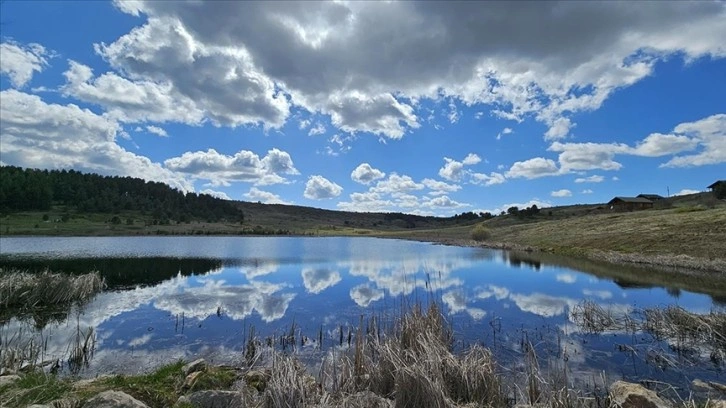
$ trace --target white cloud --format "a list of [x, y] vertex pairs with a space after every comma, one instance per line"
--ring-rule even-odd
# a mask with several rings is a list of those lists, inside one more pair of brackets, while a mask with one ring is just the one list
[[481, 158], [476, 154], [472, 153], [470, 153], [464, 158], [463, 163], [465, 165], [473, 165], [478, 163], [481, 162]]
[[326, 133], [326, 129], [324, 125], [322, 123], [318, 122], [314, 127], [310, 128], [308, 135], [309, 136], [321, 135]]
[[572, 192], [570, 190], [566, 189], [562, 189], [560, 190], [553, 191], [549, 194], [553, 197], [570, 197], [572, 196]]
[[447, 195], [442, 195], [429, 200], [425, 201], [424, 205], [428, 207], [457, 208], [471, 206], [465, 203], [460, 203], [451, 199]]
[[513, 133], [513, 131], [511, 128], [507, 127], [505, 127], [499, 134], [498, 132], [496, 139], [499, 140], [500, 140], [503, 135], [505, 135]]
[[315, 200], [328, 199], [339, 196], [343, 190], [343, 188], [337, 184], [319, 175], [314, 175], [308, 178], [304, 192], [304, 197]]
[[67, 82], [60, 88], [63, 95], [73, 97], [82, 101], [102, 106], [110, 117], [123, 122], [132, 123], [151, 121], [156, 122], [176, 122], [191, 125], [200, 125], [205, 117], [204, 111], [191, 98], [176, 91], [169, 82], [155, 82], [151, 80], [140, 80], [132, 81], [111, 72], [106, 73], [95, 78], [90, 67], [71, 60], [69, 64], [69, 68], [64, 74]]
[[146, 127], [147, 132], [157, 135], [161, 137], [168, 137], [168, 133], [162, 128], [157, 126], [150, 125]]
[[460, 181], [466, 173], [464, 167], [476, 164], [481, 162], [481, 158], [477, 155], [473, 153], [469, 153], [461, 162], [444, 156], [445, 165], [439, 170], [438, 174], [443, 178], [450, 181]]
[[388, 178], [377, 182], [375, 187], [370, 188], [372, 192], [387, 194], [408, 192], [416, 190], [420, 190], [424, 188], [424, 184], [416, 183], [410, 176], [404, 175], [399, 175], [395, 173], [391, 173]]
[[691, 150], [697, 146], [698, 141], [682, 135], [676, 135], [655, 133], [648, 136], [637, 144], [633, 152], [634, 155], [649, 157], [660, 157], [660, 156], [676, 154], [684, 151]]
[[326, 269], [316, 269], [308, 267], [302, 269], [303, 284], [307, 291], [314, 294], [318, 294], [324, 290], [335, 285], [341, 281], [341, 276], [337, 271]]
[[461, 186], [457, 184], [450, 184], [440, 181], [432, 179], [426, 178], [421, 181], [421, 183], [432, 191], [428, 194], [435, 195], [440, 195], [448, 193], [455, 192], [461, 189]]
[[8, 41], [0, 44], [0, 73], [8, 76], [12, 84], [15, 88], [20, 88], [30, 82], [35, 72], [42, 72], [48, 65], [47, 59], [52, 56], [44, 47], [38, 44], [32, 43], [25, 46], [13, 41]]
[[556, 119], [548, 130], [545, 134], [545, 140], [555, 140], [565, 138], [569, 132], [570, 128], [574, 126], [568, 118], [561, 117]]
[[561, 273], [556, 275], [556, 280], [564, 283], [571, 284], [576, 282], [577, 278], [575, 275], [568, 273]]
[[349, 293], [352, 300], [357, 304], [362, 307], [367, 307], [371, 303], [379, 300], [384, 297], [384, 292], [367, 284], [361, 284], [350, 289]]
[[199, 194], [204, 194], [219, 198], [226, 200], [231, 200], [231, 199], [227, 194], [223, 192], [210, 189], [204, 189], [199, 192]]
[[358, 183], [365, 184], [369, 184], [374, 181], [385, 177], [385, 173], [379, 170], [372, 167], [367, 163], [362, 163], [354, 169], [351, 173], [351, 179]]
[[573, 181], [576, 183], [599, 183], [603, 181], [604, 181], [604, 177], [599, 175], [592, 175], [592, 176], [580, 178], [577, 178]]
[[483, 173], [471, 173], [471, 182], [474, 184], [484, 184], [485, 186], [489, 186], [499, 184], [506, 182], [505, 176], [500, 173], [492, 172], [488, 175]]
[[81, 171], [98, 173], [104, 175], [117, 175], [135, 177], [153, 181], [163, 182], [184, 191], [194, 191], [191, 182], [184, 176], [160, 165], [143, 156], [139, 156], [125, 150], [114, 141], [122, 130], [116, 122], [74, 105], [46, 104], [40, 97], [10, 89], [0, 92], [0, 148], [3, 164], [33, 168], [52, 169], [71, 168]]
[[[573, 113], [597, 109], [616, 90], [633, 84], [650, 75], [656, 62], [676, 53], [690, 60], [703, 56], [721, 57], [726, 55], [721, 39], [726, 36], [723, 20], [726, 6], [718, 2], [685, 3], [639, 3], [625, 7], [618, 3], [540, 3], [524, 9], [509, 3], [362, 2], [338, 2], [292, 5], [221, 2], [200, 3], [140, 1], [132, 3], [117, 2], [117, 7], [133, 15], [147, 14], [150, 22], [108, 46], [98, 47], [112, 65], [135, 76], [162, 77], [176, 88], [217, 90], [222, 82], [229, 84], [229, 93], [237, 92], [247, 97], [238, 110], [248, 109], [253, 115], [276, 124], [288, 114], [282, 98], [311, 112], [329, 115], [335, 127], [351, 132], [365, 131], [396, 139], [419, 125], [413, 102], [426, 98], [470, 105], [488, 105], [493, 115], [518, 120], [529, 114], [550, 127], [550, 137], [562, 137], [564, 124]], [[381, 54], [380, 38], [396, 38]], [[274, 84], [287, 94], [276, 101]], [[159, 68], [161, 59], [167, 61], [168, 69]], [[216, 103], [226, 98], [209, 96]]]
[[562, 173], [599, 169], [604, 170], [619, 170], [623, 165], [613, 160], [617, 153], [628, 154], [632, 149], [624, 144], [610, 143], [606, 144], [594, 143], [565, 143], [555, 142], [547, 149], [550, 151], [561, 152], [558, 159]]
[[530, 159], [529, 160], [515, 162], [506, 173], [506, 177], [511, 178], [523, 178], [532, 179], [547, 176], [555, 175], [559, 173], [556, 163], [552, 160], [539, 157]]
[[[167, 89], [171, 95], [182, 98], [186, 102], [191, 101], [196, 110], [204, 112], [205, 117], [217, 126], [232, 126], [262, 124], [266, 128], [280, 128], [286, 121], [289, 115], [289, 100], [275, 88], [275, 82], [255, 66], [252, 56], [241, 47], [207, 44], [188, 30], [186, 26], [172, 17], [150, 17], [145, 25], [137, 27], [111, 44], [96, 44], [96, 51], [117, 71], [126, 73], [130, 80]], [[118, 90], [108, 99], [118, 99], [122, 90]], [[95, 88], [97, 84], [84, 81], [87, 88]]]
[[581, 191], [581, 194], [592, 194], [594, 191], [591, 189], [585, 189]]
[[691, 189], [683, 189], [673, 195], [678, 196], [687, 195], [700, 193], [702, 191]]
[[280, 198], [280, 196], [270, 192], [261, 190], [253, 186], [249, 191], [243, 195], [247, 199], [254, 202], [261, 202], [267, 204], [291, 204], [291, 202], [288, 202]]
[[245, 150], [240, 151], [231, 156], [219, 153], [213, 149], [208, 149], [207, 151], [187, 152], [181, 156], [168, 159], [164, 162], [166, 167], [175, 171], [191, 175], [195, 178], [208, 180], [214, 185], [228, 185], [232, 182], [252, 182], [258, 185], [264, 185], [282, 183], [287, 181], [281, 174], [292, 175], [299, 174], [292, 161], [290, 155], [286, 152], [273, 148], [262, 158], [253, 152]]
[[695, 154], [682, 156], [677, 156], [661, 166], [666, 167], [683, 167], [709, 165], [722, 163], [726, 162], [726, 114], [721, 113], [693, 122], [679, 124], [674, 130], [675, 133], [687, 136], [698, 142], [701, 151]]

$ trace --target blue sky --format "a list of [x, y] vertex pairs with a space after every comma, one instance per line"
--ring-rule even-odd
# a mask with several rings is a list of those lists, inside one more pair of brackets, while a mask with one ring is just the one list
[[450, 215], [467, 211], [498, 211], [513, 205], [555, 205], [605, 202], [616, 195], [675, 194], [699, 191], [726, 174], [726, 2], [602, 2], [384, 2], [80, 2], [5, 1], [0, 4], [0, 162], [5, 165], [55, 169], [66, 168], [166, 182], [179, 189], [208, 193], [236, 200], [290, 203], [332, 209]]

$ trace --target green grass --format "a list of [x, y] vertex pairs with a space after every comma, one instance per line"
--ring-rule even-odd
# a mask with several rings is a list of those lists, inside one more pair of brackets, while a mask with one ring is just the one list
[[172, 407], [181, 395], [201, 390], [218, 389], [229, 389], [238, 378], [236, 371], [230, 368], [218, 367], [210, 367], [199, 375], [190, 388], [183, 388], [185, 377], [182, 372], [183, 360], [160, 367], [149, 374], [137, 375], [121, 375], [110, 377], [103, 377], [94, 381], [86, 382], [81, 386], [74, 384], [73, 378], [63, 378], [38, 371], [22, 374], [21, 379], [12, 384], [0, 388], [0, 407], [23, 407], [33, 404], [43, 404], [58, 400], [86, 401], [101, 392], [108, 390], [122, 391], [145, 403], [152, 408]]
[[0, 388], [0, 406], [5, 407], [23, 407], [34, 404], [42, 404], [63, 398], [71, 392], [72, 388], [72, 382], [68, 379], [61, 379], [54, 375], [51, 375], [40, 372], [30, 372], [32, 373], [23, 374], [20, 379], [13, 383]]

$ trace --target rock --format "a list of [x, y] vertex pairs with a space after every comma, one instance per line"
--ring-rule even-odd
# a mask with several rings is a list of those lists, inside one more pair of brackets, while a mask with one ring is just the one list
[[622, 381], [617, 381], [610, 386], [611, 408], [673, 408], [672, 404], [663, 400], [653, 391], [647, 389], [641, 385]]
[[148, 406], [142, 402], [137, 400], [124, 392], [116, 391], [105, 391], [88, 400], [83, 406], [83, 408], [148, 408]]
[[186, 377], [184, 382], [183, 387], [187, 389], [193, 387], [193, 386], [196, 382], [199, 376], [200, 376], [204, 373], [201, 371], [195, 371], [197, 372], [193, 372]]
[[343, 402], [341, 406], [345, 408], [391, 408], [394, 406], [393, 402], [370, 391], [363, 391], [346, 398]]
[[3, 375], [5, 376], [0, 376], [0, 387], [3, 386], [11, 384], [20, 379], [20, 375]]
[[209, 390], [210, 391], [201, 391], [195, 392], [187, 396], [180, 397], [177, 404], [187, 403], [196, 408], [243, 408], [246, 406], [244, 396], [241, 392]]
[[192, 373], [206, 370], [207, 364], [205, 360], [200, 358], [183, 366], [182, 370], [185, 376], [187, 376]]
[[708, 402], [708, 404], [704, 407], [709, 408], [726, 408], [726, 400], [712, 400]]

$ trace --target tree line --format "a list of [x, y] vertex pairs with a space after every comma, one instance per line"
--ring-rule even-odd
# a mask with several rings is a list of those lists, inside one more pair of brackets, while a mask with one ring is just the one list
[[232, 202], [204, 194], [186, 193], [174, 189], [163, 183], [147, 181], [137, 178], [86, 174], [73, 170], [51, 170], [27, 169], [11, 166], [1, 166], [0, 171], [0, 212], [45, 211], [57, 205], [65, 206], [67, 210], [74, 210], [78, 212], [118, 214], [124, 211], [137, 211], [150, 216], [162, 223], [172, 220], [183, 222], [198, 220], [210, 222], [243, 222], [244, 213]]

